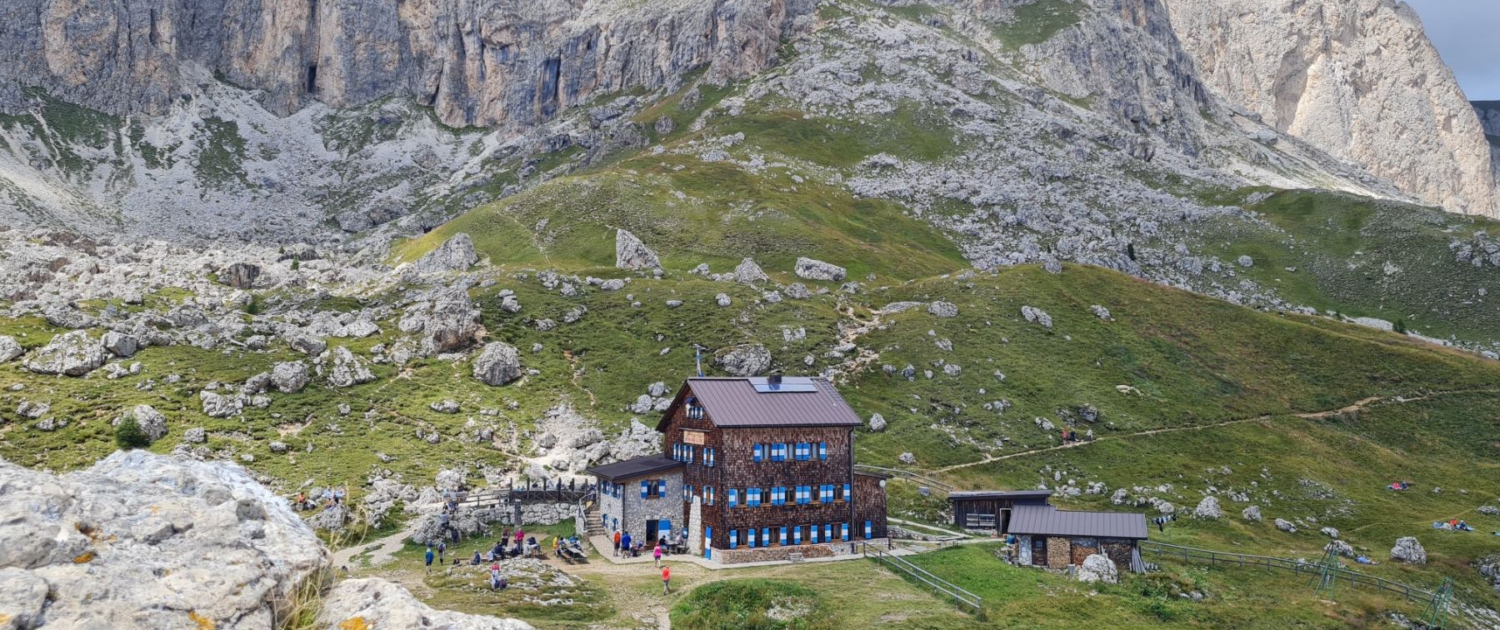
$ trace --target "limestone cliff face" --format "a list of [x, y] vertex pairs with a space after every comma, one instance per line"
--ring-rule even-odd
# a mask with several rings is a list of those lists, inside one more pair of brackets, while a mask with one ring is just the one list
[[1391, 179], [1405, 191], [1455, 212], [1500, 216], [1489, 152], [1478, 120], [1449, 69], [1432, 46], [1412, 8], [1390, 0], [1165, 0], [1175, 30], [1206, 83], [1233, 103], [1262, 116], [1266, 123], [1338, 156], [1363, 163], [1374, 175]]
[[[183, 63], [199, 62], [233, 84], [263, 91], [262, 102], [269, 110], [286, 115], [315, 100], [337, 107], [359, 105], [387, 96], [408, 94], [435, 108], [441, 121], [452, 126], [525, 126], [596, 95], [639, 87], [656, 88], [695, 68], [707, 67], [711, 79], [741, 79], [773, 64], [783, 32], [797, 14], [810, 10], [810, 2], [779, 0], [253, 0], [13, 0], [0, 5], [0, 75], [24, 86], [39, 86], [61, 98], [110, 113], [161, 113], [173, 99]], [[14, 84], [0, 87], [0, 98], [17, 92]]]

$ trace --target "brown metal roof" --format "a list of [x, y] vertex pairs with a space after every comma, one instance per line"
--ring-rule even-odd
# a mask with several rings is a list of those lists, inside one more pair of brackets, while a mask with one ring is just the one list
[[950, 501], [959, 500], [1019, 499], [1045, 499], [1054, 494], [1049, 490], [1030, 490], [1026, 491], [954, 491], [947, 494]]
[[1020, 535], [1039, 535], [1073, 537], [1117, 538], [1142, 540], [1148, 538], [1148, 530], [1145, 516], [1139, 513], [1064, 511], [1051, 506], [1018, 506], [1013, 509], [1008, 533]]
[[[722, 428], [771, 427], [860, 426], [862, 421], [837, 392], [829, 381], [823, 378], [810, 378], [814, 391], [792, 391], [758, 392], [751, 378], [689, 378], [687, 383], [715, 426]], [[672, 407], [684, 402], [681, 392]], [[664, 418], [669, 417], [675, 409], [668, 409]]]
[[685, 464], [660, 455], [649, 455], [607, 465], [590, 468], [585, 472], [610, 481], [622, 481], [654, 473], [681, 467]]

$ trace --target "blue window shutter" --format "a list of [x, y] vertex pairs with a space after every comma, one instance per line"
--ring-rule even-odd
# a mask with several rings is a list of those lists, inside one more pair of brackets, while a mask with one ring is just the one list
[[752, 528], [747, 530], [747, 546], [753, 549], [756, 545], [756, 534], [755, 529]]
[[732, 508], [736, 507], [738, 498], [738, 493], [737, 489], [731, 488], [728, 492], [729, 507]]
[[729, 540], [729, 549], [736, 549], [737, 547], [738, 530], [731, 530]]
[[869, 540], [872, 536], [872, 522], [868, 520], [864, 522], [864, 537]]
[[841, 523], [841, 535], [842, 541], [847, 542], [850, 540], [850, 536], [849, 527], [848, 523]]
[[793, 544], [801, 544], [801, 534], [802, 530], [801, 526], [793, 526]]
[[826, 461], [828, 457], [827, 452], [827, 447], [826, 442], [819, 442], [818, 445], [819, 459]]
[[772, 545], [771, 530], [768, 526], [762, 529], [762, 546], [769, 547]]
[[787, 527], [781, 526], [779, 529], [779, 544], [783, 546], [787, 545], [788, 539], [788, 534]]
[[843, 499], [846, 501], [850, 501], [852, 496], [851, 489], [851, 484], [845, 483], [847, 484], [843, 484]]
[[650, 481], [641, 481], [641, 498], [647, 498], [649, 494], [650, 486]]
[[758, 463], [762, 461], [763, 453], [762, 455], [763, 447], [759, 444], [755, 444], [752, 448], [753, 463], [754, 462]]
[[712, 533], [712, 527], [705, 527], [704, 538], [704, 555], [705, 559], [711, 559]]

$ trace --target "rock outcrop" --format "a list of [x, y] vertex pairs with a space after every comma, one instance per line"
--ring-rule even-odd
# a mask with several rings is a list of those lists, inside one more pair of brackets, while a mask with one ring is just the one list
[[86, 331], [76, 330], [55, 336], [47, 345], [33, 353], [26, 362], [25, 367], [33, 373], [44, 374], [56, 374], [70, 376], [82, 376], [102, 366], [108, 358], [108, 353], [100, 340], [90, 337]]
[[1489, 150], [1477, 117], [1456, 81], [1425, 34], [1420, 19], [1408, 5], [1390, 0], [1166, 0], [1173, 26], [1185, 50], [1191, 55], [1204, 82], [1232, 103], [1260, 117], [1268, 125], [1302, 139], [1332, 155], [1362, 163], [1372, 174], [1393, 180], [1402, 190], [1454, 212], [1500, 216]]
[[764, 374], [771, 367], [772, 357], [770, 351], [761, 344], [747, 344], [732, 348], [717, 357], [717, 362], [729, 375], [744, 377]]
[[1423, 565], [1427, 563], [1427, 556], [1424, 548], [1415, 537], [1403, 537], [1397, 539], [1390, 555], [1392, 561]]
[[486, 345], [483, 351], [473, 362], [473, 374], [476, 379], [490, 386], [501, 386], [520, 378], [522, 372], [517, 349], [511, 345], [501, 342], [493, 342]]
[[443, 243], [437, 248], [423, 256], [412, 265], [413, 271], [418, 274], [435, 274], [449, 272], [465, 271], [479, 260], [471, 237], [466, 233], [459, 233]]
[[323, 600], [317, 623], [318, 628], [441, 628], [447, 630], [529, 630], [533, 627], [521, 621], [484, 615], [473, 615], [443, 610], [435, 610], [420, 602], [403, 587], [381, 579], [354, 579], [340, 582], [331, 589]]
[[235, 464], [179, 461], [142, 451], [117, 452], [87, 470], [56, 477], [0, 461], [0, 586], [19, 607], [11, 619], [45, 620], [44, 628], [216, 627], [223, 629], [273, 629], [274, 607], [328, 564], [329, 556], [315, 535], [282, 500]]
[[625, 229], [617, 229], [616, 242], [616, 268], [636, 270], [641, 269], [659, 269], [661, 266], [658, 255], [633, 234]]
[[692, 70], [707, 67], [710, 81], [748, 77], [773, 63], [791, 19], [787, 6], [811, 8], [811, 3], [758, 0], [647, 3], [613, 0], [590, 2], [479, 0], [425, 0], [417, 2], [250, 0], [239, 2], [155, 0], [102, 4], [73, 0], [16, 0], [0, 9], [10, 34], [0, 45], [0, 76], [43, 88], [59, 97], [110, 113], [166, 113], [193, 64], [204, 66], [233, 84], [262, 91], [261, 102], [272, 111], [285, 116], [316, 100], [334, 107], [356, 106], [390, 96], [409, 96], [433, 108], [442, 122], [451, 126], [530, 126], [546, 120], [565, 108], [635, 87], [657, 88]]

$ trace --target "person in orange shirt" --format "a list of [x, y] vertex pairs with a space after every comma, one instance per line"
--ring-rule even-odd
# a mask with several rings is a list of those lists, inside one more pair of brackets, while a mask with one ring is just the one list
[[614, 532], [613, 538], [614, 550], [614, 554], [617, 558], [619, 556], [621, 540], [621, 532], [618, 530]]
[[666, 595], [671, 594], [669, 589], [671, 572], [669, 566], [664, 566], [662, 570], [663, 588], [663, 594]]

